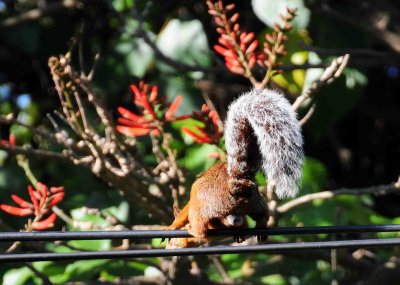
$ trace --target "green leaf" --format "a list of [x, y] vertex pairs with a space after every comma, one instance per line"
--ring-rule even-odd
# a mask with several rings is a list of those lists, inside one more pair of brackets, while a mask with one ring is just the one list
[[198, 111], [200, 109], [199, 106], [204, 103], [203, 97], [201, 95], [198, 88], [194, 85], [193, 81], [186, 76], [167, 77], [161, 78], [162, 83], [163, 87], [164, 93], [167, 97], [168, 101], [171, 102], [178, 96], [182, 96], [182, 100], [180, 105], [175, 115], [178, 116], [185, 114], [189, 114], [194, 111]]
[[282, 23], [280, 16], [280, 14], [286, 14], [286, 7], [293, 8], [298, 8], [297, 15], [293, 20], [291, 24], [295, 27], [303, 29], [307, 27], [309, 23], [310, 19], [310, 13], [309, 9], [305, 7], [303, 0], [282, 0], [278, 1], [274, 0], [252, 0], [252, 4], [253, 10], [256, 16], [265, 24], [271, 27], [276, 23]]
[[39, 272], [41, 272], [49, 278], [51, 282], [55, 283], [56, 284], [60, 284], [64, 283], [69, 280], [65, 279], [66, 275], [65, 274], [65, 265], [48, 261], [44, 261], [46, 262], [36, 262], [32, 264]]
[[75, 250], [73, 250], [69, 247], [65, 245], [60, 245], [53, 243], [46, 243], [45, 246], [46, 249], [53, 252], [60, 253], [72, 252]]
[[346, 81], [346, 87], [349, 89], [353, 89], [357, 87], [358, 86], [364, 87], [366, 86], [368, 82], [368, 78], [362, 73], [356, 69], [351, 68], [347, 68], [344, 70], [344, 74]]
[[132, 9], [134, 0], [113, 0], [111, 2], [114, 8], [117, 12], [124, 12], [124, 11]]
[[27, 283], [29, 279], [34, 277], [35, 275], [29, 268], [25, 267], [20, 267], [22, 268], [12, 269], [6, 272], [3, 277], [3, 285], [11, 285], [9, 284], [16, 285], [22, 285], [27, 284]]
[[[152, 49], [145, 43], [143, 39], [132, 38], [127, 34], [125, 34], [120, 38], [115, 47], [116, 52], [120, 54], [125, 57], [126, 66], [130, 74], [140, 78], [144, 76], [148, 68], [152, 63], [154, 59], [154, 53]], [[149, 37], [152, 37], [150, 33], [149, 32]]]
[[209, 153], [217, 152], [220, 150], [216, 146], [207, 144], [203, 144], [201, 145], [196, 145], [187, 149], [187, 152], [184, 158], [184, 164], [186, 168], [197, 174], [201, 172], [206, 170], [214, 164], [216, 160], [208, 157]]
[[279, 274], [275, 274], [271, 275], [265, 276], [261, 278], [262, 283], [266, 284], [283, 285], [288, 284], [283, 276]]
[[[207, 39], [206, 35], [203, 29], [201, 22], [197, 20], [187, 21], [181, 21], [177, 19], [171, 19], [159, 35], [156, 43], [161, 52], [168, 57], [177, 61], [192, 65], [209, 66], [211, 62]], [[170, 66], [157, 62], [157, 65], [160, 70], [164, 72], [173, 70]]]
[[242, 266], [247, 257], [245, 255], [235, 254], [226, 254], [221, 256], [221, 261], [223, 262], [224, 266], [228, 272], [230, 277], [234, 278], [238, 278], [242, 277]]
[[92, 225], [103, 226], [108, 226], [109, 222], [98, 214], [94, 213], [87, 213], [87, 209], [85, 208], [77, 208], [79, 209], [75, 209], [71, 210], [71, 215], [72, 217], [75, 221], [86, 222], [88, 227], [92, 227]]
[[128, 262], [121, 260], [114, 260], [103, 267], [100, 274], [100, 278], [105, 281], [115, 281], [121, 278], [127, 278], [131, 276], [138, 275], [144, 275], [147, 268], [152, 267], [147, 264], [142, 263], [133, 261], [134, 262]]
[[[311, 204], [307, 204], [297, 207], [295, 211], [292, 211], [292, 216], [285, 216], [284, 220], [285, 220], [286, 225], [296, 225], [300, 224], [306, 226], [329, 226], [334, 224], [337, 222], [335, 212], [336, 203], [334, 201], [320, 200], [314, 200]], [[287, 219], [291, 219], [289, 223], [287, 223]], [[307, 236], [306, 239], [310, 238]]]
[[108, 212], [114, 216], [119, 220], [125, 223], [127, 223], [129, 218], [129, 204], [127, 201], [123, 201], [117, 206], [113, 206], [105, 209], [102, 211]]
[[265, 176], [262, 171], [257, 171], [256, 175], [255, 179], [256, 177], [256, 181], [258, 185], [263, 186], [267, 185]]
[[99, 274], [99, 273], [109, 261], [107, 260], [88, 260], [84, 261], [77, 261], [68, 265], [66, 268], [65, 272], [65, 276], [66, 278], [64, 282], [67, 281], [84, 281], [92, 279], [95, 276]]
[[300, 192], [302, 194], [320, 192], [326, 183], [327, 177], [327, 171], [325, 166], [319, 161], [315, 159], [307, 157], [304, 162], [303, 166], [302, 177]]
[[77, 240], [75, 241], [68, 241], [67, 244], [73, 248], [75, 248], [81, 250], [98, 251], [103, 250], [107, 250], [111, 249], [111, 240]]
[[362, 200], [358, 196], [350, 195], [341, 195], [334, 199], [338, 202], [338, 206], [346, 210], [342, 214], [347, 216], [346, 224], [356, 224], [360, 225], [365, 224], [369, 224], [369, 216], [373, 213], [369, 208], [362, 204]]
[[13, 112], [13, 108], [11, 103], [9, 102], [1, 102], [0, 107], [0, 114], [4, 114], [5, 115]]

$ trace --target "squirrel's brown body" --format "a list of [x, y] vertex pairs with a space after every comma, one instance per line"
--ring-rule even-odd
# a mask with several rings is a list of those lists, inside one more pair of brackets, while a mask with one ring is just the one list
[[[268, 219], [268, 208], [265, 200], [260, 194], [257, 186], [252, 180], [243, 179], [240, 183], [239, 189], [237, 182], [233, 188], [228, 175], [226, 163], [217, 163], [200, 176], [192, 185], [189, 202], [176, 217], [174, 221], [168, 228], [172, 229], [187, 228], [190, 234], [198, 238], [190, 241], [184, 239], [180, 239], [180, 243], [192, 245], [197, 245], [206, 242], [205, 238], [209, 229], [236, 227], [246, 228], [247, 224], [243, 216], [248, 215], [256, 221], [256, 227], [266, 227]], [[243, 222], [237, 225], [227, 218], [230, 214], [239, 217], [243, 217]]]
[[[192, 241], [188, 239], [175, 239], [172, 243], [179, 247], [198, 245], [207, 241], [207, 230], [215, 228], [247, 227], [246, 223], [235, 222], [248, 215], [256, 221], [256, 227], [266, 227], [268, 219], [268, 208], [265, 200], [261, 195], [255, 182], [255, 173], [261, 167], [268, 178], [268, 182], [275, 186], [274, 190], [278, 198], [292, 197], [296, 195], [299, 181], [301, 176], [301, 169], [304, 156], [302, 147], [303, 143], [300, 125], [290, 104], [281, 94], [268, 89], [262, 90], [255, 89], [239, 97], [239, 98], [230, 105], [225, 122], [225, 129], [224, 134], [227, 153], [227, 162], [214, 165], [196, 180], [192, 186], [189, 202], [177, 216], [169, 229], [185, 228], [195, 237]], [[262, 241], [265, 237], [259, 237]]]

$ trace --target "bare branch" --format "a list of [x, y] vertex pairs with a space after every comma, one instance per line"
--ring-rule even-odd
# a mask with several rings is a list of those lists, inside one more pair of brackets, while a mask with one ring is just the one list
[[83, 125], [85, 130], [89, 130], [90, 129], [87, 120], [85, 109], [84, 109], [79, 95], [77, 91], [75, 90], [73, 90], [73, 93], [78, 106], [79, 111], [81, 116]]
[[339, 57], [332, 61], [331, 65], [325, 69], [319, 80], [312, 83], [311, 87], [301, 94], [292, 105], [292, 109], [296, 111], [301, 105], [304, 101], [311, 97], [311, 95], [321, 88], [322, 86], [327, 85], [331, 83], [341, 75], [348, 62], [349, 58], [349, 54]]
[[364, 195], [369, 194], [382, 195], [390, 193], [400, 193], [400, 188], [394, 183], [391, 184], [367, 187], [366, 188], [352, 189], [345, 188], [334, 191], [326, 191], [315, 193], [308, 194], [300, 197], [296, 199], [290, 201], [278, 207], [277, 208], [277, 214], [281, 215], [289, 211], [298, 206], [309, 203], [315, 200], [322, 199], [330, 199], [342, 195]]
[[6, 125], [16, 124], [20, 126], [24, 127], [28, 129], [33, 133], [40, 136], [51, 139], [56, 140], [53, 134], [49, 132], [35, 128], [35, 127], [28, 125], [22, 122], [21, 122], [12, 116], [8, 115], [4, 116], [5, 115], [0, 115], [0, 124], [8, 124]]
[[314, 113], [316, 108], [316, 104], [314, 103], [308, 111], [306, 115], [300, 120], [299, 124], [302, 126], [311, 118]]
[[10, 146], [0, 145], [0, 150], [3, 150], [10, 154], [15, 155], [22, 154], [27, 156], [28, 157], [33, 157], [47, 159], [56, 159], [69, 160], [68, 156], [64, 154], [45, 150], [37, 149], [27, 148], [16, 146]]
[[43, 285], [53, 285], [53, 284], [50, 280], [46, 275], [35, 268], [31, 263], [25, 262], [24, 265], [30, 269], [33, 273], [41, 279]]
[[56, 13], [66, 10], [80, 7], [80, 1], [72, 0], [63, 0], [63, 1], [52, 3], [48, 3], [44, 8], [38, 9], [33, 9], [27, 12], [11, 17], [7, 18], [1, 22], [0, 26], [5, 27], [11, 27], [28, 22], [37, 20], [47, 15]]
[[93, 78], [98, 62], [100, 58], [100, 52], [96, 54], [94, 60], [92, 67], [87, 76], [88, 81], [91, 81]]
[[361, 29], [370, 33], [387, 45], [390, 49], [397, 53], [400, 53], [400, 36], [396, 33], [388, 30], [386, 26], [379, 23], [379, 18], [378, 20], [374, 17], [367, 17], [367, 24], [364, 17], [361, 22], [361, 20], [353, 15], [348, 15], [338, 12], [330, 7], [325, 3], [317, 10], [323, 13], [334, 17], [342, 21], [350, 24]]

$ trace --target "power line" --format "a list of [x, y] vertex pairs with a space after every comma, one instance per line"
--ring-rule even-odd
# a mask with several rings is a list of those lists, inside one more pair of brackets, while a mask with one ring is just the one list
[[0, 262], [23, 262], [46, 261], [84, 260], [95, 259], [116, 259], [139, 258], [179, 256], [217, 254], [248, 253], [282, 253], [290, 251], [312, 250], [319, 249], [374, 247], [384, 247], [400, 245], [400, 238], [391, 238], [389, 239], [376, 239], [354, 240], [333, 241], [313, 242], [290, 243], [274, 244], [249, 245], [243, 246], [226, 246], [204, 247], [194, 248], [168, 249], [155, 249], [135, 250], [113, 251], [83, 252], [55, 253], [36, 253], [14, 254], [0, 254]]
[[[111, 239], [141, 239], [191, 237], [191, 235], [185, 230], [128, 230], [124, 231], [83, 231], [61, 232], [0, 232], [0, 242], [29, 241], [46, 241], [69, 240], [88, 240]], [[255, 228], [245, 229], [235, 229], [213, 230], [208, 230], [208, 236], [249, 236], [264, 235], [268, 236], [281, 235], [293, 235], [347, 233], [386, 232], [400, 232], [400, 225], [393, 224], [391, 225], [361, 225], [339, 226], [300, 227]]]

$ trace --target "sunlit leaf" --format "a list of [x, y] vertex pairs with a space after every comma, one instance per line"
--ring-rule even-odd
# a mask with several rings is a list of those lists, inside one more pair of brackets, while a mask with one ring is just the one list
[[252, 4], [253, 10], [256, 15], [262, 22], [271, 27], [276, 23], [281, 23], [280, 14], [284, 14], [286, 11], [286, 7], [293, 8], [298, 8], [297, 15], [294, 19], [291, 24], [295, 27], [304, 29], [308, 26], [310, 19], [310, 13], [309, 9], [305, 7], [303, 0], [282, 0], [278, 1], [274, 0], [252, 0]]
[[[201, 22], [197, 20], [187, 21], [181, 21], [177, 19], [172, 19], [166, 26], [159, 35], [157, 39], [157, 45], [164, 55], [181, 62], [194, 65], [208, 66], [210, 63], [209, 51], [207, 39]], [[158, 67], [163, 71], [170, 71], [171, 67], [164, 64], [158, 64]]]
[[27, 284], [28, 280], [36, 275], [35, 274], [35, 273], [28, 268], [26, 267], [20, 267], [22, 268], [12, 269], [6, 272], [3, 276], [3, 284], [5, 285], [9, 284], [18, 285], [22, 285]]

